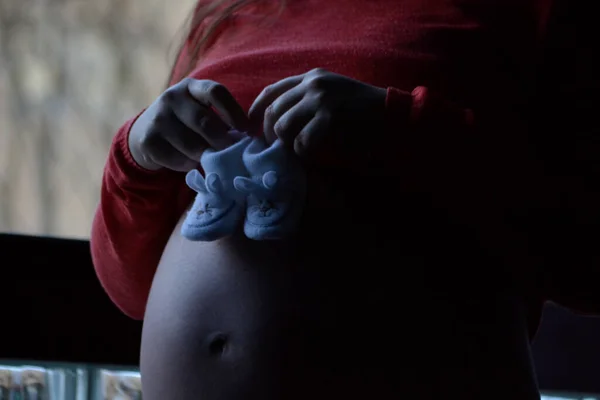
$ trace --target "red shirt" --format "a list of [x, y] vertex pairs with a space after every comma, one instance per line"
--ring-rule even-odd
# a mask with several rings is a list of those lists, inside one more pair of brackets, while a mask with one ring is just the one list
[[[454, 208], [465, 222], [487, 222], [508, 228], [477, 231], [484, 241], [514, 264], [514, 269], [530, 289], [531, 325], [537, 326], [542, 303], [549, 297], [584, 311], [600, 311], [600, 299], [590, 287], [588, 271], [596, 268], [593, 262], [571, 269], [569, 285], [561, 287], [564, 266], [548, 267], [530, 252], [530, 236], [514, 241], [514, 231], [501, 212], [489, 212], [491, 204], [512, 205], [524, 200], [541, 207], [554, 207], [556, 182], [545, 173], [541, 161], [532, 156], [529, 145], [531, 125], [537, 114], [531, 107], [539, 82], [538, 66], [547, 41], [547, 27], [555, 0], [372, 0], [291, 1], [282, 14], [270, 24], [260, 20], [260, 10], [254, 6], [241, 12], [220, 29], [217, 36], [191, 75], [196, 78], [213, 80], [224, 84], [246, 110], [265, 86], [291, 75], [297, 75], [318, 67], [388, 89], [386, 129], [364, 144], [401, 182], [406, 190], [427, 190], [432, 187], [445, 194], [446, 206]], [[127, 137], [135, 118], [124, 124], [114, 138], [104, 173], [100, 203], [94, 220], [91, 241], [92, 255], [98, 276], [109, 296], [128, 316], [142, 319], [153, 277], [164, 247], [178, 220], [193, 198], [193, 192], [187, 188], [182, 175], [171, 171], [149, 172], [136, 165], [128, 150]], [[476, 191], [456, 177], [465, 174], [476, 176], [480, 170], [483, 184]], [[186, 58], [185, 47], [179, 61]], [[360, 166], [360, 154], [354, 161]]]

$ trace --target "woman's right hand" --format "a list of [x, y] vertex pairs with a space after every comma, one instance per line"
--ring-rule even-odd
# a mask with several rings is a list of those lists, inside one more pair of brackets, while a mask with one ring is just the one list
[[186, 172], [197, 167], [203, 151], [209, 147], [221, 150], [234, 143], [235, 138], [228, 133], [233, 128], [242, 132], [247, 132], [250, 125], [247, 115], [229, 91], [222, 85], [213, 81], [187, 78], [168, 89], [137, 119], [130, 132], [128, 142], [132, 157], [142, 167], [151, 171], [165, 168], [176, 171]]

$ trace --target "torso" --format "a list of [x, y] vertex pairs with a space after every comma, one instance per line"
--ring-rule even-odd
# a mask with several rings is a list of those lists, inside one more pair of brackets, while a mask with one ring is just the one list
[[[291, 242], [252, 242], [241, 235], [209, 243], [186, 241], [175, 227], [158, 268], [146, 312], [141, 363], [146, 399], [279, 399], [440, 397], [535, 399], [537, 394], [529, 357], [527, 328], [520, 298], [508, 285], [490, 285], [495, 279], [485, 274], [494, 268], [472, 241], [469, 233], [447, 223], [443, 211], [431, 209], [426, 198], [416, 196], [372, 198], [369, 186], [381, 184], [358, 177], [319, 173], [314, 180], [301, 234]], [[518, 87], [520, 76], [499, 73], [501, 66], [496, 50], [482, 46], [503, 36], [485, 26], [493, 14], [507, 16], [508, 2], [453, 0], [348, 2], [348, 7], [361, 5], [365, 11], [359, 14], [308, 0], [291, 8], [285, 19], [308, 12], [311, 23], [295, 24], [250, 36], [244, 31], [233, 39], [224, 34], [219, 49], [211, 51], [194, 76], [213, 79], [227, 85], [246, 109], [265, 84], [318, 66], [378, 85], [410, 89], [419, 84], [427, 84], [464, 102], [487, 101], [481, 86]], [[303, 34], [319, 28], [327, 37], [323, 49], [315, 39], [302, 42]], [[335, 28], [342, 19], [347, 27], [354, 18], [362, 30], [342, 33]], [[523, 27], [530, 16], [515, 0], [516, 19]], [[280, 52], [294, 37], [300, 41], [287, 52]], [[523, 53], [523, 43], [515, 48], [515, 58]], [[377, 7], [389, 8], [386, 21]], [[402, 210], [392, 219], [386, 209]], [[249, 78], [246, 71], [263, 71]], [[331, 57], [315, 58], [325, 50]], [[516, 41], [508, 36], [506, 46]]]
[[408, 395], [423, 399], [448, 397], [536, 399], [536, 387], [529, 357], [527, 329], [520, 299], [507, 288], [483, 283], [473, 269], [486, 267], [471, 256], [463, 256], [445, 246], [423, 244], [422, 236], [428, 233], [415, 231], [416, 223], [408, 218], [403, 222], [411, 225], [394, 235], [384, 235], [387, 223], [339, 223], [354, 205], [309, 211], [301, 234], [291, 242], [258, 242], [247, 239], [241, 234], [215, 242], [192, 242], [180, 236], [178, 225], [167, 245], [155, 278], [145, 317], [141, 365], [147, 399], [218, 399], [331, 399], [398, 398]]
[[382, 87], [392, 86], [407, 90], [424, 85], [461, 104], [478, 108], [489, 96], [509, 102], [515, 101], [515, 93], [526, 90], [536, 52], [536, 47], [545, 17], [545, 11], [553, 0], [506, 1], [492, 0], [381, 0], [367, 2], [359, 0], [336, 0], [325, 3], [317, 0], [287, 0], [286, 8], [281, 16], [261, 22], [259, 15], [276, 13], [276, 9], [243, 12], [222, 29], [192, 75], [200, 79], [209, 79], [224, 83], [246, 110], [265, 86], [289, 76], [303, 73], [318, 67]]

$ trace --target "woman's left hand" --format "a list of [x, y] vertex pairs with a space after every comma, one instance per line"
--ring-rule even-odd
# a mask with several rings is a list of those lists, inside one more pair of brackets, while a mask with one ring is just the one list
[[329, 136], [334, 135], [344, 143], [356, 143], [357, 136], [362, 134], [361, 140], [368, 141], [370, 137], [365, 135], [364, 129], [375, 130], [383, 126], [385, 110], [386, 89], [371, 85], [321, 69], [314, 69], [307, 73], [286, 78], [265, 88], [254, 102], [249, 111], [250, 120], [256, 128], [262, 126], [266, 140], [270, 143], [279, 138], [285, 143], [292, 144], [296, 153], [300, 155], [312, 152], [317, 145]]

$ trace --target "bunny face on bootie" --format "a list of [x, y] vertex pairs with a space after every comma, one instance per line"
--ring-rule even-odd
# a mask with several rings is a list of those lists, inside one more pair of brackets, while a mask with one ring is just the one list
[[[231, 196], [227, 196], [225, 187], [220, 177], [215, 173], [210, 173], [204, 178], [196, 169], [186, 175], [186, 182], [189, 187], [198, 193], [192, 207], [188, 213], [186, 223], [191, 227], [199, 229], [218, 223], [228, 225], [239, 222], [239, 217], [238, 213], [232, 212], [236, 205], [236, 200]], [[231, 221], [223, 221], [228, 219]], [[215, 233], [216, 237], [219, 234]]]
[[197, 170], [190, 171], [186, 176], [186, 184], [197, 193], [195, 200], [183, 223], [181, 230], [182, 236], [195, 241], [213, 241], [231, 235], [237, 230], [244, 218], [245, 206], [245, 196], [236, 190], [233, 185], [233, 181], [236, 176], [246, 176], [247, 172], [242, 159], [243, 151], [250, 142], [250, 138], [246, 138], [221, 151], [207, 150], [202, 155], [200, 163], [205, 172], [205, 177]]
[[234, 186], [236, 190], [246, 195], [246, 217], [244, 225], [244, 232], [248, 238], [259, 240], [268, 240], [283, 239], [295, 231], [302, 215], [305, 200], [306, 190], [305, 173], [293, 154], [279, 140], [269, 146], [260, 138], [255, 138], [248, 146], [243, 154], [244, 163], [250, 177], [235, 177]]

